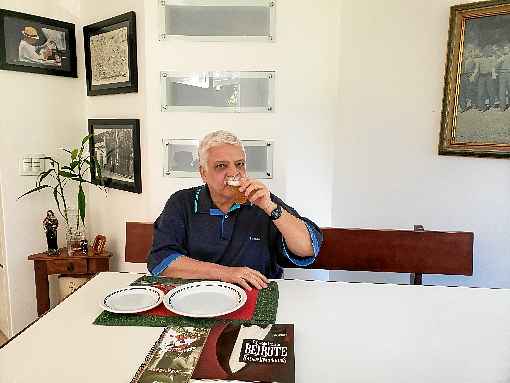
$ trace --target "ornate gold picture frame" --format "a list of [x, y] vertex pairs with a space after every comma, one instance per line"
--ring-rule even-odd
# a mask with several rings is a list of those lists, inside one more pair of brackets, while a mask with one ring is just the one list
[[439, 148], [439, 154], [444, 155], [495, 157], [510, 157], [510, 0], [504, 1], [490, 1], [451, 6], [448, 46]]

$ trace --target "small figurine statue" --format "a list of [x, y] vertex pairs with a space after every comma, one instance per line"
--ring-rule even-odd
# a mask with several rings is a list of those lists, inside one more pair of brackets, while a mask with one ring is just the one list
[[58, 221], [54, 214], [52, 210], [48, 210], [45, 218], [43, 221], [43, 225], [46, 235], [48, 250], [48, 255], [54, 255], [58, 254], [57, 233]]
[[88, 241], [87, 239], [83, 239], [81, 240], [80, 241], [80, 246], [81, 252], [85, 255], [89, 254], [88, 253]]

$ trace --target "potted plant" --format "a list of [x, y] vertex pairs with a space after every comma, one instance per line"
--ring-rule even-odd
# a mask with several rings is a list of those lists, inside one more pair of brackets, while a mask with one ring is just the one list
[[[101, 168], [96, 158], [90, 156], [89, 150], [85, 150], [88, 143], [92, 135], [87, 135], [82, 139], [80, 147], [71, 149], [62, 148], [69, 156], [68, 160], [64, 163], [56, 160], [52, 157], [43, 157], [42, 159], [49, 163], [49, 168], [38, 176], [36, 182], [36, 186], [32, 189], [19, 196], [18, 199], [22, 198], [35, 192], [39, 192], [46, 189], [52, 192], [59, 213], [63, 218], [66, 224], [66, 236], [68, 253], [71, 254], [76, 251], [80, 251], [80, 243], [85, 237], [86, 196], [82, 185], [86, 183], [92, 184], [101, 188], [102, 186]], [[65, 191], [67, 186], [76, 182], [78, 188], [76, 202], [77, 209], [71, 208], [66, 199]], [[90, 172], [91, 167], [94, 167], [99, 184], [97, 185], [84, 178], [86, 174]]]

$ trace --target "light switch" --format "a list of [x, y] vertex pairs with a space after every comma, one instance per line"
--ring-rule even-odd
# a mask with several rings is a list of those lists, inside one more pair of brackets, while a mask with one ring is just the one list
[[43, 158], [46, 156], [43, 154], [26, 154], [20, 159], [19, 168], [19, 174], [23, 176], [37, 176], [41, 173], [45, 171], [45, 161]]

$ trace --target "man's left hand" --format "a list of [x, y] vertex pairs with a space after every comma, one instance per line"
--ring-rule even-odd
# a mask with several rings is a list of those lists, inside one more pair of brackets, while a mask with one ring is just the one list
[[275, 205], [271, 200], [270, 196], [270, 192], [266, 185], [260, 181], [248, 178], [241, 179], [241, 185], [239, 191], [245, 194], [250, 202], [257, 206], [263, 210], [269, 215], [273, 209]]

